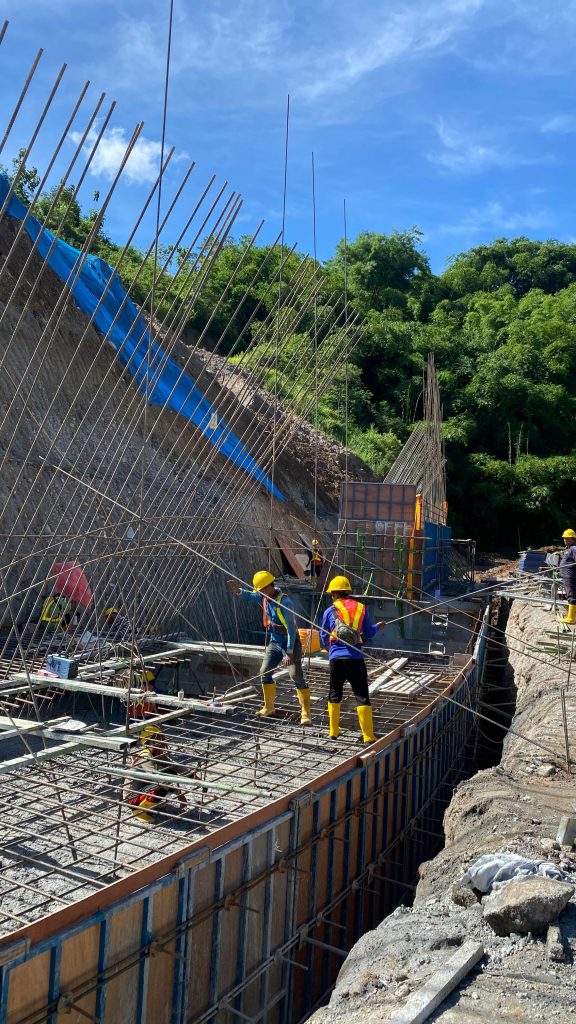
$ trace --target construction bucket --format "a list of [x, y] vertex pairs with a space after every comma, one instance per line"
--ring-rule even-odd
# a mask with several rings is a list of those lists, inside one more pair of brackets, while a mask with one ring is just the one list
[[321, 649], [320, 637], [318, 629], [304, 629], [300, 628], [298, 631], [304, 654], [311, 654], [319, 652]]

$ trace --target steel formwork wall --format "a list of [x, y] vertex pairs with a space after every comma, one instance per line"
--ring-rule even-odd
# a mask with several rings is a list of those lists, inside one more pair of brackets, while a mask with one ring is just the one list
[[432, 837], [440, 838], [442, 812], [474, 744], [473, 708], [479, 684], [487, 626], [484, 618], [473, 659], [463, 668], [446, 693], [411, 721], [361, 755], [351, 758], [303, 790], [210, 835], [193, 846], [111, 886], [102, 892], [14, 934], [0, 948], [1, 1024], [38, 1024], [95, 1020], [103, 1024], [232, 1024], [244, 1019], [286, 1024], [304, 1019], [328, 994], [347, 951], [356, 939], [401, 901], [414, 878], [418, 863], [429, 855]]

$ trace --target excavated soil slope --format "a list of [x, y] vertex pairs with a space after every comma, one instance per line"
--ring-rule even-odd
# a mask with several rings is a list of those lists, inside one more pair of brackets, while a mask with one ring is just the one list
[[[212, 572], [211, 560], [249, 580], [255, 567], [266, 565], [271, 511], [268, 492], [229, 463], [182, 417], [150, 405], [145, 414], [143, 398], [108, 346], [69, 296], [56, 316], [63, 284], [43, 261], [33, 255], [16, 290], [15, 285], [32, 247], [25, 234], [8, 258], [19, 225], [9, 217], [0, 224], [0, 396], [3, 467], [0, 483], [2, 554], [4, 565], [12, 564], [7, 577], [8, 592], [16, 594], [12, 611], [21, 618], [38, 597], [38, 588], [26, 590], [47, 576], [52, 561], [75, 557], [88, 567], [90, 582], [104, 603], [109, 600], [129, 606], [135, 594], [146, 609], [151, 629], [169, 629], [192, 615], [199, 633], [217, 636], [216, 623], [255, 623], [242, 607], [233, 612], [223, 572]], [[325, 547], [331, 546], [336, 525], [340, 479], [344, 476], [345, 451], [303, 423], [297, 424], [296, 435], [283, 452], [283, 439], [294, 424], [290, 412], [276, 411], [278, 438], [275, 483], [289, 500], [273, 502], [273, 531], [297, 546], [297, 532], [313, 530], [314, 468], [318, 464], [318, 533]], [[194, 355], [181, 343], [174, 353], [235, 432], [245, 439], [247, 448], [269, 473], [273, 417], [272, 399], [229, 374], [222, 362], [203, 352]], [[139, 509], [142, 487], [145, 498], [140, 550], [136, 550], [134, 510]], [[367, 476], [367, 468], [350, 455], [351, 475]], [[197, 595], [209, 576], [211, 606]], [[192, 551], [200, 550], [192, 582], [188, 579]], [[192, 550], [166, 542], [170, 535], [187, 542]]]

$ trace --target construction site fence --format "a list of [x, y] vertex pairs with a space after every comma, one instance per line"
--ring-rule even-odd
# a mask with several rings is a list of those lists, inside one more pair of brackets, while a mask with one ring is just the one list
[[475, 744], [475, 705], [483, 668], [487, 628], [487, 615], [483, 617], [474, 650], [447, 690], [407, 724], [301, 789], [79, 902], [14, 933], [0, 945], [1, 1024], [34, 1024], [92, 1020], [104, 1024], [232, 1024], [241, 1020], [296, 1024], [324, 1001], [352, 944], [412, 893], [418, 866], [442, 843], [442, 816], [454, 786], [470, 772]]

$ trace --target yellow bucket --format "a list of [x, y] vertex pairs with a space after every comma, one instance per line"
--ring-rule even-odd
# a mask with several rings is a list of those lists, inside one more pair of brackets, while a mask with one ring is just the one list
[[319, 652], [321, 649], [320, 637], [318, 629], [304, 629], [300, 628], [298, 631], [304, 654], [310, 654]]

